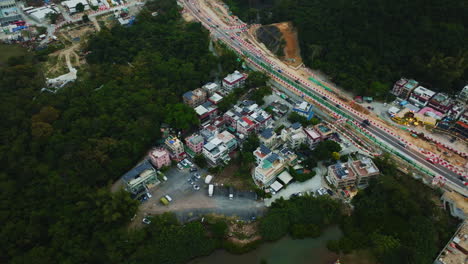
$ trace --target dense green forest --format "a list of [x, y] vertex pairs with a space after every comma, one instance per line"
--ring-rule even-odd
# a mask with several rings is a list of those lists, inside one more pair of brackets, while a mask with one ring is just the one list
[[[175, 1], [160, 0], [148, 4], [131, 27], [115, 27], [103, 30], [90, 40], [86, 49], [88, 65], [80, 69], [80, 77], [78, 82], [53, 94], [39, 92], [45, 84], [39, 61], [44, 54], [31, 54], [10, 58], [0, 68], [1, 127], [0, 214], [0, 263], [184, 263], [194, 257], [208, 254], [222, 245], [225, 229], [216, 223], [203, 225], [199, 222], [181, 224], [170, 214], [153, 217], [150, 225], [140, 230], [128, 230], [127, 225], [139, 206], [125, 191], [109, 193], [109, 185], [138, 162], [159, 137], [159, 126], [164, 121], [181, 131], [188, 131], [197, 124], [194, 112], [180, 104], [181, 94], [211, 80], [218, 62], [225, 67], [237, 63], [231, 54], [215, 58], [208, 50], [208, 33], [198, 24], [186, 24], [180, 18]], [[375, 183], [376, 193], [369, 189], [356, 199], [357, 214], [342, 224], [351, 242], [368, 230], [399, 239], [405, 254], [413, 247], [400, 237], [404, 231], [416, 230], [414, 243], [425, 243], [416, 236], [429, 227], [438, 240], [448, 226], [443, 215], [438, 222], [435, 217], [441, 210], [435, 207], [429, 213], [422, 209], [432, 208], [421, 200], [427, 198], [428, 189], [413, 197], [414, 202], [406, 204], [410, 187], [388, 179], [391, 184]], [[332, 200], [303, 197], [288, 201], [279, 201], [260, 223], [265, 240], [273, 240], [288, 232], [296, 237], [316, 236], [322, 228], [337, 222], [341, 206]], [[394, 235], [391, 231], [394, 226], [389, 223], [381, 230], [374, 230], [375, 225], [362, 226], [353, 222], [365, 218], [368, 199], [378, 199], [383, 205], [403, 194], [406, 200], [398, 205], [398, 210], [413, 210], [415, 205], [422, 204], [413, 221], [428, 215], [421, 230], [405, 223], [398, 225]], [[424, 259], [435, 254], [434, 240], [428, 240], [427, 246], [414, 245]], [[382, 221], [374, 210], [396, 210], [389, 206], [374, 205], [368, 212], [373, 214], [372, 221]], [[369, 247], [371, 239], [362, 244], [351, 244], [350, 248]], [[257, 76], [258, 84], [264, 83], [263, 76]], [[150, 16], [153, 11], [160, 13], [157, 17]], [[358, 230], [353, 233], [349, 231], [353, 226]], [[386, 216], [393, 211], [384, 211]]]
[[[126, 192], [109, 193], [108, 186], [134, 165], [157, 140], [161, 122], [169, 122], [172, 126], [181, 130], [192, 128], [196, 121], [194, 111], [179, 104], [183, 92], [195, 88], [212, 79], [211, 72], [218, 60], [208, 51], [209, 35], [199, 24], [186, 24], [180, 18], [175, 1], [165, 0], [149, 3], [136, 20], [134, 26], [126, 28], [119, 26], [103, 30], [88, 42], [88, 66], [79, 70], [81, 77], [78, 82], [53, 94], [40, 93], [44, 80], [38, 60], [42, 56], [33, 54], [10, 58], [0, 69], [1, 124], [0, 175], [0, 223], [0, 263], [183, 263], [195, 255], [206, 254], [214, 248], [214, 240], [206, 239], [204, 228], [197, 223], [181, 226], [173, 220], [157, 221], [149, 229], [133, 232], [126, 231], [126, 226], [136, 211], [137, 205]], [[150, 16], [152, 11], [159, 11], [159, 17]]]
[[468, 81], [468, 51], [466, 47], [468, 40], [468, 21], [466, 17], [468, 7], [465, 1], [457, 0], [439, 1], [435, 0], [427, 1], [420, 0], [410, 1], [399, 0], [395, 1], [384, 0], [376, 1], [363, 0], [355, 1], [331, 0], [327, 1], [319, 0], [227, 0], [233, 12], [246, 21], [267, 24], [291, 20], [298, 30], [302, 57], [308, 66], [325, 72], [339, 85], [357, 94], [384, 97], [391, 84], [402, 76], [416, 79], [426, 87], [439, 91], [444, 91], [452, 94], [458, 92]]
[[351, 216], [344, 218], [341, 227], [345, 236], [338, 241], [329, 242], [328, 247], [333, 250], [348, 253], [356, 249], [369, 249], [382, 264], [405, 263], [432, 263], [438, 253], [453, 234], [456, 229], [457, 221], [449, 216], [449, 214], [434, 203], [437, 198], [436, 192], [420, 182], [408, 176], [398, 172], [396, 165], [390, 161], [388, 156], [375, 160], [377, 165], [382, 171], [383, 175], [376, 181], [372, 181], [370, 186], [353, 198], [352, 202], [354, 209]]

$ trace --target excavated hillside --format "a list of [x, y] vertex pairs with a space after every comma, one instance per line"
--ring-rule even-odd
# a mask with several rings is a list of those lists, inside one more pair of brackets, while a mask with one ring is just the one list
[[264, 44], [267, 48], [275, 54], [281, 59], [288, 64], [294, 66], [298, 66], [302, 64], [302, 59], [300, 55], [300, 49], [298, 43], [297, 33], [290, 22], [285, 22], [283, 23], [278, 23], [269, 25], [265, 25], [258, 28], [255, 33], [258, 40]]

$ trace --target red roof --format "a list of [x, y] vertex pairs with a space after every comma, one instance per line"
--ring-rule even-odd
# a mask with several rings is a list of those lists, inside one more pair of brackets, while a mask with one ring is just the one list
[[250, 126], [254, 125], [254, 122], [247, 117], [242, 117], [242, 120], [246, 122]]
[[466, 129], [467, 127], [468, 129], [468, 125], [465, 123], [461, 121], [460, 121], [456, 122], [456, 123]]

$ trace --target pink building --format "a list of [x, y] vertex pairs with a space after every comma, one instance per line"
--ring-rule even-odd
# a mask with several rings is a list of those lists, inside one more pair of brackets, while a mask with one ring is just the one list
[[322, 138], [319, 132], [312, 127], [308, 127], [303, 129], [307, 137], [307, 140], [306, 140], [309, 146], [310, 147], [312, 148], [322, 140]]
[[169, 152], [166, 149], [162, 148], [155, 148], [157, 149], [152, 149], [149, 154], [150, 159], [152, 164], [159, 169], [160, 168], [164, 166], [169, 166], [171, 163]]
[[195, 154], [198, 154], [202, 152], [204, 144], [204, 141], [202, 136], [193, 134], [189, 138], [188, 136], [185, 140], [186, 142], [186, 146]]

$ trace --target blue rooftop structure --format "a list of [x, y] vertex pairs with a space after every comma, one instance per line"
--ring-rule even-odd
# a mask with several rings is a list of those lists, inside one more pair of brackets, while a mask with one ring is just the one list
[[212, 104], [210, 101], [206, 101], [206, 102], [202, 104], [203, 107], [208, 108], [213, 105]]
[[183, 94], [184, 99], [185, 98], [189, 100], [191, 100], [193, 95], [192, 91], [189, 91]]
[[264, 130], [261, 134], [262, 137], [266, 139], [268, 139], [272, 137], [273, 135], [273, 130], [270, 128], [268, 128]]
[[138, 165], [134, 168], [123, 175], [123, 180], [126, 182], [128, 182], [134, 179], [144, 171], [148, 169], [150, 169], [155, 170], [149, 161], [150, 160], [144, 160], [143, 162]]
[[301, 128], [302, 125], [298, 122], [294, 123], [290, 126], [294, 129], [297, 129]]
[[279, 159], [279, 158], [278, 154], [274, 153], [273, 153], [266, 158], [269, 162], [273, 163], [277, 160]]
[[265, 145], [261, 144], [260, 146], [260, 150], [263, 154], [267, 154], [271, 153], [271, 150], [267, 147]]

